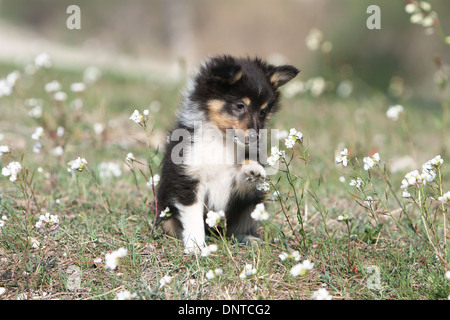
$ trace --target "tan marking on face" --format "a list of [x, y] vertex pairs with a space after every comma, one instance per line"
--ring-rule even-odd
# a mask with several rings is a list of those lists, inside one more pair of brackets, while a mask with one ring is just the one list
[[236, 118], [232, 117], [232, 116], [222, 112], [223, 108], [225, 105], [225, 101], [217, 99], [213, 99], [206, 102], [209, 110], [209, 117], [211, 122], [219, 129], [224, 131], [227, 129], [235, 129], [248, 130], [248, 129], [245, 123], [240, 121]]
[[260, 106], [260, 110], [261, 110], [265, 109], [268, 105], [268, 102], [266, 102]]
[[241, 102], [244, 102], [246, 106], [250, 105], [251, 104], [251, 100], [247, 97], [243, 97], [241, 100], [243, 101]]

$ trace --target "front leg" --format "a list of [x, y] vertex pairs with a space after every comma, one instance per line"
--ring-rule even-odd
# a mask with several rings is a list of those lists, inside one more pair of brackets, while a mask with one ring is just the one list
[[182, 225], [182, 238], [184, 245], [185, 249], [185, 253], [190, 253], [199, 252], [205, 245], [205, 236], [204, 215], [203, 217], [204, 208], [202, 202], [198, 201], [193, 204], [188, 206], [177, 205], [179, 212], [179, 219]]
[[255, 183], [266, 178], [266, 172], [262, 165], [257, 162], [253, 160], [246, 160], [244, 164], [242, 166], [240, 174], [242, 180], [247, 182], [248, 183]]
[[262, 165], [255, 161], [251, 160], [247, 160], [242, 165], [236, 177], [236, 186], [237, 190], [244, 194], [254, 193], [257, 184], [266, 178], [266, 172]]

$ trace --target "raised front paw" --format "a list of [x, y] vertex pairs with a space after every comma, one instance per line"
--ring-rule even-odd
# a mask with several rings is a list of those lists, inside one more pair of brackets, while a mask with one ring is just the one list
[[246, 180], [251, 182], [255, 182], [266, 178], [266, 172], [264, 168], [258, 163], [254, 161], [252, 161], [243, 165], [242, 170]]

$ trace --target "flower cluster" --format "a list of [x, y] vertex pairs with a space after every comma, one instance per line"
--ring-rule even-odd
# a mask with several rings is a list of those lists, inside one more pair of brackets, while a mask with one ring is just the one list
[[277, 257], [279, 257], [281, 261], [285, 261], [289, 258], [295, 260], [295, 261], [299, 261], [301, 260], [301, 256], [299, 252], [300, 251], [294, 251], [289, 254], [287, 252], [283, 252]]
[[11, 182], [15, 182], [17, 180], [18, 176], [18, 174], [22, 171], [22, 167], [20, 163], [15, 161], [14, 161], [10, 163], [6, 167], [2, 168], [2, 175], [8, 177]]
[[314, 300], [332, 300], [332, 296], [329, 293], [325, 288], [321, 288], [311, 294], [311, 299]]
[[3, 215], [0, 221], [0, 228], [4, 226], [6, 223], [7, 219], [6, 215]]
[[339, 223], [340, 222], [345, 222], [347, 223], [349, 221], [350, 217], [346, 214], [342, 215], [339, 215], [337, 219]]
[[405, 10], [410, 16], [410, 22], [414, 24], [422, 25], [424, 27], [431, 27], [435, 24], [438, 17], [436, 12], [431, 10], [431, 6], [428, 2], [424, 1], [410, 1], [405, 5]]
[[50, 214], [48, 211], [45, 215], [40, 215], [39, 220], [35, 223], [35, 228], [39, 229], [41, 233], [46, 234], [54, 235], [57, 234], [59, 227], [59, 220], [58, 216]]
[[159, 218], [167, 218], [171, 216], [170, 210], [169, 207], [167, 207], [162, 211], [161, 212], [159, 216]]
[[207, 223], [209, 227], [213, 228], [217, 226], [220, 223], [221, 219], [225, 217], [225, 214], [222, 210], [218, 212], [210, 211], [207, 214], [206, 223]]
[[204, 246], [201, 250], [201, 256], [206, 257], [217, 251], [218, 249], [217, 245], [213, 244], [210, 245], [205, 247]]
[[266, 192], [270, 190], [270, 184], [266, 181], [260, 181], [256, 186], [256, 188], [257, 190]]
[[341, 164], [345, 167], [348, 165], [349, 157], [348, 149], [347, 148], [343, 148], [345, 149], [339, 153], [341, 154], [335, 158], [336, 164], [338, 164], [343, 163]]
[[165, 275], [160, 281], [160, 285], [159, 287], [160, 289], [167, 285], [171, 283], [173, 279], [173, 276]]
[[119, 248], [119, 249], [110, 253], [107, 253], [105, 256], [105, 267], [106, 269], [115, 270], [117, 267], [119, 263], [119, 259], [126, 256], [128, 252], [128, 250], [124, 248]]
[[314, 265], [314, 264], [309, 261], [309, 260], [305, 260], [301, 263], [297, 264], [291, 268], [290, 273], [291, 275], [295, 277], [299, 275], [304, 276], [302, 275], [306, 275], [309, 271], [313, 269]]
[[246, 264], [244, 268], [241, 272], [239, 276], [242, 279], [246, 279], [246, 278], [256, 274], [257, 273], [257, 269], [252, 266], [254, 265], [250, 264]]
[[393, 105], [395, 106], [390, 106], [388, 110], [386, 112], [386, 116], [390, 119], [394, 121], [397, 121], [399, 118], [400, 112], [401, 114], [404, 110], [404, 109], [402, 105]]
[[356, 179], [352, 179], [349, 184], [350, 186], [354, 186], [358, 189], [361, 190], [363, 188], [364, 184], [364, 180], [362, 178], [358, 177]]
[[129, 152], [131, 153], [128, 153], [125, 159], [125, 162], [129, 164], [134, 163], [132, 162], [136, 161], [136, 159], [133, 153]]
[[287, 148], [293, 148], [296, 142], [301, 142], [303, 138], [303, 134], [299, 131], [298, 132], [295, 128], [291, 128], [289, 134], [289, 135], [285, 140], [285, 144]]
[[285, 151], [283, 150], [279, 151], [278, 147], [272, 147], [271, 150], [271, 157], [270, 155], [267, 159], [267, 161], [270, 166], [274, 166], [280, 158], [284, 159], [285, 157]]
[[438, 198], [438, 200], [444, 204], [449, 204], [450, 206], [450, 191], [443, 194], [443, 195]]
[[380, 162], [380, 158], [379, 153], [375, 153], [373, 156], [369, 157], [364, 157], [363, 160], [364, 166], [364, 170], [366, 170], [366, 171], [370, 169], [376, 164]]
[[144, 124], [147, 119], [148, 119], [149, 111], [148, 109], [144, 110], [142, 114], [138, 111], [140, 110], [135, 109], [129, 119], [138, 124]]
[[217, 268], [214, 270], [209, 270], [205, 275], [208, 280], [210, 280], [216, 277], [217, 276], [219, 276], [223, 274], [223, 270], [221, 268]]
[[426, 184], [434, 181], [436, 177], [436, 170], [439, 166], [443, 164], [443, 160], [440, 155], [439, 155], [426, 162], [422, 167], [422, 174], [417, 170], [412, 171], [406, 174], [404, 179], [402, 181], [401, 189], [404, 189], [403, 196], [407, 198], [411, 196], [406, 189], [411, 186], [426, 185]]
[[85, 170], [88, 165], [88, 163], [85, 158], [78, 157], [78, 158], [69, 162], [68, 163], [69, 167], [67, 170], [72, 173], [81, 172]]
[[259, 221], [264, 221], [269, 219], [269, 213], [266, 211], [265, 206], [263, 203], [258, 203], [260, 204], [257, 204], [254, 210], [251, 214], [251, 216], [254, 220]]
[[6, 76], [6, 78], [1, 78], [0, 81], [0, 99], [4, 96], [10, 96], [14, 88], [17, 81], [20, 77], [20, 73], [17, 71], [13, 71]]
[[11, 153], [11, 151], [9, 147], [4, 145], [0, 145], [0, 157], [2, 157], [2, 155]]
[[131, 294], [129, 291], [125, 290], [124, 291], [122, 290], [116, 294], [115, 300], [131, 300], [137, 297], [137, 294], [135, 293]]

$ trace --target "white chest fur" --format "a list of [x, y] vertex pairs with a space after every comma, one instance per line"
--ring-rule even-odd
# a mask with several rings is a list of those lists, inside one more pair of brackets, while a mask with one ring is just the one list
[[195, 139], [188, 153], [186, 164], [187, 173], [193, 178], [199, 181], [197, 198], [201, 201], [207, 201], [204, 205], [210, 210], [218, 211], [226, 209], [232, 189], [234, 180], [239, 171], [239, 166], [234, 163], [234, 147], [226, 144], [223, 140], [207, 137], [203, 139]]

